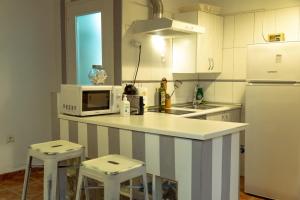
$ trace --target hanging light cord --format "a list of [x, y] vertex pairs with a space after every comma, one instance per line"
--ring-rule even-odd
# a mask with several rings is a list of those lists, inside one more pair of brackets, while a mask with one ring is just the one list
[[138, 46], [139, 50], [138, 61], [134, 76], [133, 87], [135, 85], [138, 72], [140, 66], [141, 54], [141, 45]]

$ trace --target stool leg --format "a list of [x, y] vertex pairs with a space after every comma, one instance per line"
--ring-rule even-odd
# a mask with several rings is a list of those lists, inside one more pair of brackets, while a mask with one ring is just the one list
[[[85, 176], [83, 179], [83, 184], [85, 192], [85, 198], [88, 200], [90, 199], [89, 196], [88, 184], [88, 180]], [[85, 151], [83, 151], [81, 157], [81, 162], [85, 161]], [[81, 190], [81, 187], [80, 188]]]
[[83, 175], [82, 176], [81, 171], [79, 171], [79, 175], [77, 184], [76, 193], [76, 200], [80, 200], [81, 190], [82, 189]]
[[26, 198], [28, 186], [29, 179], [31, 171], [32, 156], [28, 155], [26, 166], [24, 177], [23, 189], [22, 196], [21, 200], [25, 200]]
[[88, 182], [88, 178], [86, 177], [84, 177], [83, 180], [85, 194], [86, 200], [89, 200], [90, 199], [89, 196]]
[[65, 168], [59, 168], [58, 171], [58, 179], [59, 195], [59, 199], [65, 199], [66, 197], [67, 191], [67, 187], [66, 185], [68, 184], [67, 175], [67, 169]]
[[146, 200], [150, 199], [148, 197], [148, 188], [147, 175], [145, 171], [143, 174], [143, 178], [144, 192], [144, 196], [145, 200]]
[[104, 181], [104, 200], [119, 200], [120, 198], [120, 182], [113, 180], [109, 180], [109, 178]]
[[56, 160], [45, 160], [44, 167], [44, 200], [56, 200], [57, 179], [57, 164]]
[[152, 184], [152, 199], [155, 200], [161, 200], [162, 198], [161, 183], [161, 182], [160, 178], [156, 176], [153, 173]]
[[130, 179], [130, 186], [129, 184], [130, 189], [128, 190], [130, 190], [129, 199], [132, 200], [133, 198], [133, 187], [132, 189], [133, 185], [133, 179]]

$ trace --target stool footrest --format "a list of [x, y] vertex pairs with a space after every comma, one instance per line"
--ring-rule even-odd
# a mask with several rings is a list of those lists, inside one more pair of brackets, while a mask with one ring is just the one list
[[102, 186], [91, 186], [83, 187], [82, 190], [86, 189], [90, 190], [91, 189], [103, 189], [104, 187], [104, 185], [100, 185]]

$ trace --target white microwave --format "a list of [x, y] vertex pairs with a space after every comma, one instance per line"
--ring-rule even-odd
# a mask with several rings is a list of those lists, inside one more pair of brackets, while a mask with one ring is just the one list
[[104, 114], [114, 113], [118, 113], [120, 110], [120, 104], [122, 97], [123, 90], [121, 86], [92, 86], [70, 85], [61, 85], [61, 90], [59, 102], [60, 108], [60, 112], [65, 114], [77, 116], [84, 116]]

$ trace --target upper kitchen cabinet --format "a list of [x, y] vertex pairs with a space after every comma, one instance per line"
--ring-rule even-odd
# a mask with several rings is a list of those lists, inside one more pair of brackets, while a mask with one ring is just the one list
[[275, 10], [256, 12], [255, 15], [255, 28], [254, 37], [255, 43], [265, 43], [268, 38], [269, 33], [270, 34], [279, 33], [284, 33], [285, 35], [285, 41], [297, 41], [300, 39], [299, 37], [300, 19], [299, 17], [300, 11], [298, 7], [290, 7], [292, 8], [288, 8]]
[[192, 12], [188, 12], [177, 14], [176, 13], [175, 18], [180, 20], [185, 21], [203, 26], [207, 30], [202, 34], [192, 35], [187, 37], [175, 38], [173, 40], [173, 73], [222, 73], [222, 56], [223, 34], [223, 17], [216, 15], [204, 12], [196, 11]]

